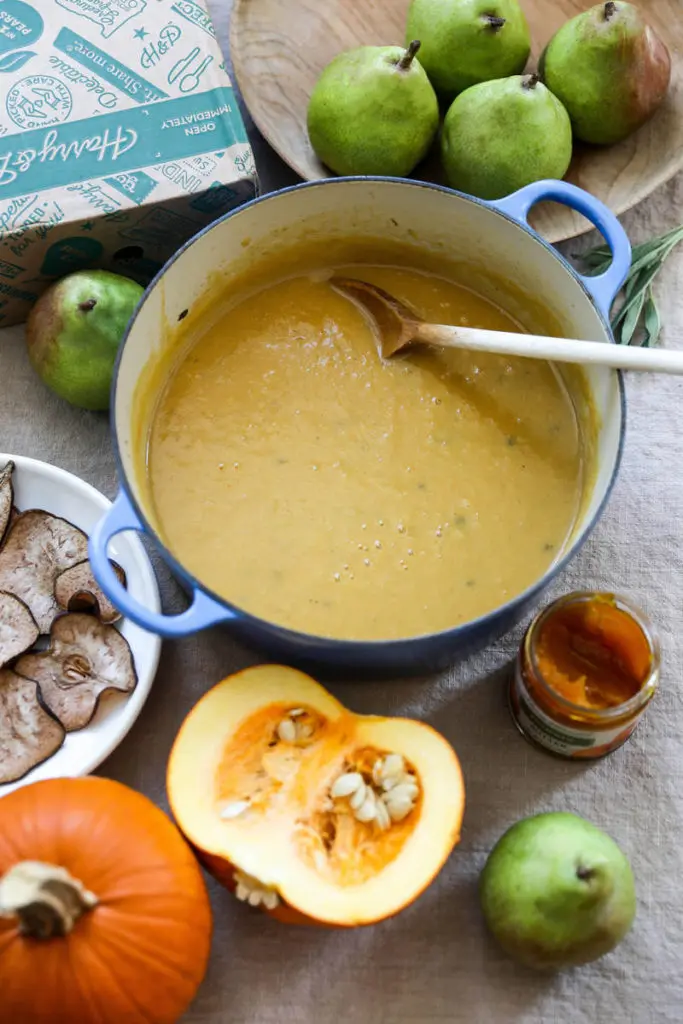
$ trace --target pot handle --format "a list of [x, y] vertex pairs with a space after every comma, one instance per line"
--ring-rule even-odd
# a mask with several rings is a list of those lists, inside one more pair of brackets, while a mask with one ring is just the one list
[[596, 276], [577, 275], [593, 299], [598, 309], [609, 322], [612, 304], [625, 280], [631, 265], [631, 247], [626, 233], [615, 215], [600, 201], [584, 190], [562, 180], [545, 180], [535, 182], [500, 200], [489, 204], [519, 222], [528, 225], [528, 214], [536, 203], [548, 200], [559, 202], [582, 214], [601, 232], [612, 253], [612, 262], [606, 273]]
[[91, 567], [95, 578], [105, 594], [122, 614], [145, 630], [167, 638], [177, 638], [202, 630], [210, 626], [235, 618], [235, 613], [211, 598], [199, 588], [193, 588], [191, 606], [181, 613], [171, 616], [151, 611], [138, 602], [120, 582], [112, 568], [108, 554], [108, 547], [112, 539], [119, 533], [130, 530], [144, 533], [144, 527], [125, 492], [121, 490], [110, 508], [98, 522], [90, 535], [88, 548]]

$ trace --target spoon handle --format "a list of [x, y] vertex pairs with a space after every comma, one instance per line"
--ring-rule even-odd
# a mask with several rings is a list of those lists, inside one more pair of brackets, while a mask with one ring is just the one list
[[587, 365], [600, 365], [619, 369], [658, 372], [679, 375], [683, 375], [683, 351], [644, 348], [597, 342], [443, 325], [420, 324], [414, 331], [414, 340], [421, 343], [508, 355]]

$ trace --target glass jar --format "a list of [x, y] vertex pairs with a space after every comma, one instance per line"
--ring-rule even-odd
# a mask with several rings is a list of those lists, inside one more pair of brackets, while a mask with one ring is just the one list
[[512, 717], [522, 734], [537, 745], [561, 757], [590, 759], [602, 757], [618, 748], [630, 737], [658, 687], [660, 668], [660, 651], [658, 638], [647, 616], [624, 597], [608, 593], [575, 592], [558, 599], [539, 613], [528, 627], [519, 652], [509, 690], [509, 700]]

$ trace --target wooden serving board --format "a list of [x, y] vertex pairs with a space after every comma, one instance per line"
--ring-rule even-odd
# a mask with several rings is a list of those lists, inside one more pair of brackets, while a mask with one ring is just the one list
[[[232, 60], [239, 87], [256, 125], [277, 153], [304, 179], [314, 180], [331, 175], [312, 152], [306, 129], [306, 115], [309, 96], [322, 69], [339, 52], [360, 45], [402, 44], [409, 0], [235, 0], [231, 26]], [[624, 142], [607, 148], [577, 145], [568, 179], [602, 200], [617, 214], [629, 209], [671, 178], [683, 165], [683, 0], [640, 0], [639, 5], [671, 50], [674, 68], [672, 85], [665, 104], [648, 124]], [[552, 34], [568, 19], [594, 5], [590, 0], [520, 0], [532, 29], [534, 43], [530, 69]], [[576, 236], [590, 227], [582, 217], [555, 203], [537, 207], [532, 214], [533, 226], [552, 243]], [[429, 159], [414, 175], [424, 180], [441, 181], [438, 159]]]

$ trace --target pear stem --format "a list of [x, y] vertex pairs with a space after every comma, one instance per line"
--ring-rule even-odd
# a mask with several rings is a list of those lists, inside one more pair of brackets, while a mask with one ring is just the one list
[[617, 12], [617, 6], [614, 0], [609, 0], [605, 3], [604, 10], [604, 17], [605, 21], [609, 21]]
[[489, 28], [495, 32], [500, 31], [506, 23], [506, 19], [499, 16], [488, 14], [484, 14], [483, 17], [487, 23]]
[[407, 71], [411, 66], [413, 60], [421, 46], [421, 42], [418, 40], [413, 40], [409, 45], [401, 59], [398, 63], [398, 67], [400, 70]]
[[529, 90], [533, 90], [537, 86], [540, 81], [539, 75], [534, 74], [529, 74], [531, 75], [524, 76], [522, 80], [522, 88]]

